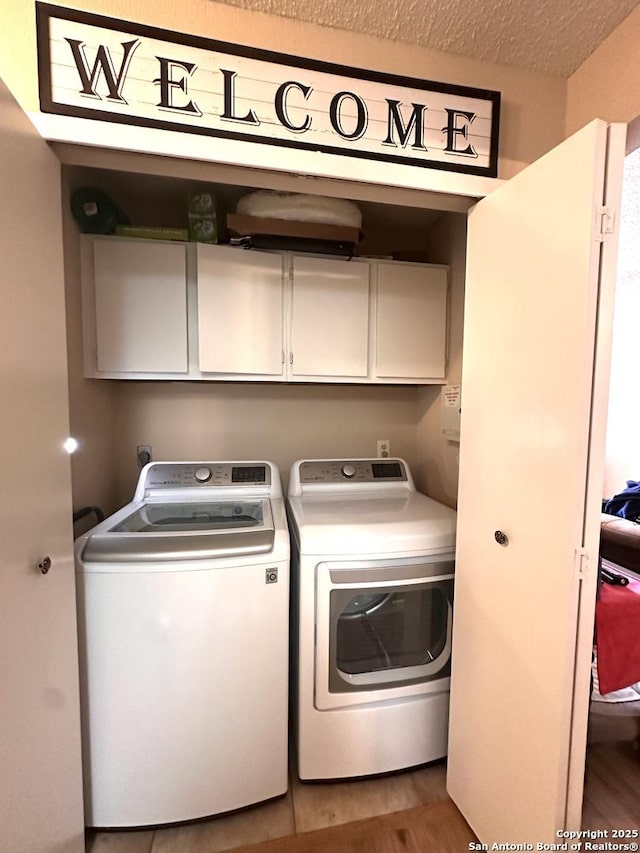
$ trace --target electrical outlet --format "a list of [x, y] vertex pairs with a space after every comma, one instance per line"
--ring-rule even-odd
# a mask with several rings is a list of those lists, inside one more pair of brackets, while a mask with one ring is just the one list
[[137, 460], [139, 469], [144, 467], [144, 466], [152, 461], [152, 450], [151, 446], [137, 446]]
[[377, 456], [380, 457], [385, 458], [390, 456], [390, 440], [377, 440]]

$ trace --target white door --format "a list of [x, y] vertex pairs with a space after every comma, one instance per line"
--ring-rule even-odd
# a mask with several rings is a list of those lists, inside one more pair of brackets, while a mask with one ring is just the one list
[[[76, 628], [69, 458], [61, 447], [68, 433], [68, 413], [61, 214], [60, 165], [0, 81], [0, 237], [2, 262], [0, 266], [0, 674], [2, 698], [0, 704], [0, 850], [4, 853], [71, 853], [84, 850]], [[52, 568], [43, 575], [36, 565], [48, 555]]]
[[319, 377], [340, 378], [365, 378], [368, 372], [369, 313], [369, 264], [364, 262], [295, 256], [293, 260], [290, 359], [290, 379]]
[[[450, 794], [482, 842], [558, 843], [557, 830], [579, 828], [584, 761], [603, 461], [615, 246], [615, 238], [598, 239], [599, 206], [619, 204], [625, 130], [596, 120], [475, 206], [469, 218], [462, 389], [462, 418], [448, 784]], [[506, 544], [497, 543], [496, 531], [506, 534]]]

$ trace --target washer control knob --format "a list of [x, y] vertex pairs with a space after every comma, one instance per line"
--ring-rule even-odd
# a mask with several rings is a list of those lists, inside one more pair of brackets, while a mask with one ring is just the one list
[[344, 477], [349, 479], [353, 478], [356, 473], [356, 467], [351, 464], [346, 464], [341, 467], [341, 472]]
[[198, 482], [203, 483], [208, 482], [211, 478], [212, 474], [211, 470], [207, 467], [201, 467], [195, 470], [195, 478]]

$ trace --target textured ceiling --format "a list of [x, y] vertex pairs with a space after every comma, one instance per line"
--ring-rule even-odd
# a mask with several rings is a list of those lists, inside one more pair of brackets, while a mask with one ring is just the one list
[[412, 43], [479, 59], [527, 67], [565, 77], [570, 75], [638, 4], [640, 0], [511, 0], [380, 0], [220, 0], [230, 5], [399, 41]]

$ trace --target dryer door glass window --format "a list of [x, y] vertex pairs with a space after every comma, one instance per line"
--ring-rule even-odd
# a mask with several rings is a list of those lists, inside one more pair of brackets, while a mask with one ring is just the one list
[[453, 581], [440, 581], [423, 584], [384, 589], [374, 588], [358, 590], [331, 590], [330, 663], [330, 692], [343, 692], [404, 683], [413, 683], [445, 677], [449, 672], [451, 637]]

